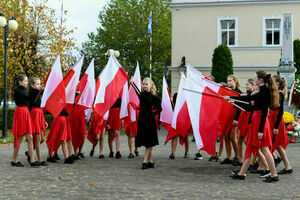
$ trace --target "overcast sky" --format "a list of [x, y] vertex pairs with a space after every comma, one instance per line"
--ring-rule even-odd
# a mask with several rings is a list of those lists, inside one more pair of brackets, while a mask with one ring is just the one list
[[[107, 0], [53, 0], [48, 0], [48, 6], [56, 10], [56, 16], [60, 18], [61, 14], [61, 5], [62, 1], [63, 1], [63, 9], [69, 11], [65, 17], [67, 21], [66, 24], [67, 28], [71, 29], [72, 28], [77, 27], [77, 29], [73, 35], [73, 37], [77, 39], [77, 46], [81, 48], [81, 43], [88, 40], [87, 33], [91, 32], [95, 32], [97, 27], [100, 25], [98, 21], [98, 15], [100, 11], [104, 6], [107, 2]], [[37, 1], [37, 2], [40, 0], [31, 0], [32, 2]]]

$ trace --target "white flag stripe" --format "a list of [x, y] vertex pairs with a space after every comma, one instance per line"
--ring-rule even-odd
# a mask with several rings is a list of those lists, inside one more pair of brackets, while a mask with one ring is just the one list
[[74, 65], [71, 70], [73, 70], [75, 72], [73, 76], [68, 84], [65, 89], [66, 93], [66, 103], [73, 104], [74, 102], [76, 91], [77, 86], [79, 82], [79, 80], [81, 69], [83, 64], [84, 56], [82, 56]]
[[45, 107], [47, 101], [50, 96], [54, 91], [57, 87], [62, 81], [63, 80], [61, 66], [60, 59], [60, 55], [58, 55], [51, 68], [51, 71], [46, 85], [44, 91], [41, 101], [41, 108]]
[[87, 80], [87, 82], [80, 98], [78, 102], [79, 105], [82, 105], [88, 107], [92, 107], [94, 101], [95, 95], [95, 83], [94, 66], [94, 59], [93, 59], [87, 69], [85, 73], [86, 74], [88, 75]]
[[128, 105], [129, 101], [128, 88], [128, 82], [126, 82], [123, 88], [122, 99], [120, 111], [120, 119], [124, 118], [128, 116]]
[[176, 129], [176, 127], [177, 117], [179, 112], [183, 106], [185, 102], [185, 99], [184, 94], [182, 89], [184, 88], [186, 84], [186, 80], [185, 76], [181, 71], [181, 79], [179, 84], [177, 97], [176, 104], [174, 110], [174, 112], [172, 122], [172, 127]]
[[170, 124], [172, 124], [173, 115], [173, 111], [170, 97], [168, 92], [168, 88], [167, 83], [165, 77], [163, 77], [163, 88], [162, 99], [161, 103], [162, 111], [160, 117], [160, 121], [163, 122]]

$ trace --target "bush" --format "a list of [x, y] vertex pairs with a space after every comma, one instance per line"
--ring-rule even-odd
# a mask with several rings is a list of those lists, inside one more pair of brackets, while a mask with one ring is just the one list
[[211, 74], [215, 79], [216, 82], [227, 82], [227, 76], [233, 74], [233, 64], [232, 55], [230, 49], [225, 45], [219, 45], [214, 51], [212, 61], [212, 69]]
[[300, 41], [299, 39], [295, 39], [297, 40], [294, 40], [294, 57], [295, 67], [297, 68], [297, 72], [295, 73], [300, 74]]

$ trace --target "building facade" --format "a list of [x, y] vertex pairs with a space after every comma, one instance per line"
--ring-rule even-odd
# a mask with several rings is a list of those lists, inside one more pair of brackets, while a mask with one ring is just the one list
[[178, 68], [181, 64], [182, 57], [186, 57], [186, 62], [195, 67], [206, 75], [210, 75], [213, 51], [220, 44], [226, 44], [230, 49], [232, 54], [234, 65], [234, 74], [239, 77], [242, 85], [244, 87], [246, 80], [254, 77], [257, 70], [263, 69], [273, 74], [277, 73], [278, 68], [281, 57], [283, 30], [283, 13], [292, 13], [292, 21], [293, 39], [300, 38], [300, 0], [174, 0], [169, 4], [172, 11], [172, 66], [168, 68], [171, 73], [171, 87], [172, 93], [175, 93], [179, 84], [180, 76], [180, 70], [185, 68]]

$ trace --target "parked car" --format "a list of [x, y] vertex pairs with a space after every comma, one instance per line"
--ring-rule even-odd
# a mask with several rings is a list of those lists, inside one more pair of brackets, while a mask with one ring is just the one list
[[[16, 108], [16, 106], [15, 102], [11, 101], [7, 101], [7, 108]], [[2, 100], [0, 107], [3, 108], [3, 106], [4, 102]]]

